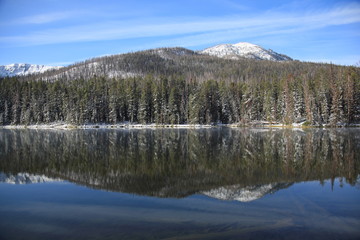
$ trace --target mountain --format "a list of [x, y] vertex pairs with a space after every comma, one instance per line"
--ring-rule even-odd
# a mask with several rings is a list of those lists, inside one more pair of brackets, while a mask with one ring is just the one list
[[[248, 65], [257, 70], [250, 73], [257, 75], [261, 72], [257, 69], [267, 69], [279, 72], [279, 75], [287, 76], [284, 70], [276, 70], [273, 68], [284, 68], [283, 64], [278, 64], [281, 59], [292, 59], [288, 57], [281, 58], [282, 55], [273, 53], [269, 50], [265, 50], [275, 56], [269, 59], [279, 59], [275, 61], [257, 61], [261, 57], [267, 60], [267, 56], [254, 50], [253, 55], [246, 55], [249, 57], [237, 57], [237, 61], [229, 61], [226, 59], [206, 53], [207, 50], [199, 52], [193, 51], [185, 48], [176, 47], [172, 48], [160, 48], [122, 54], [111, 55], [89, 59], [60, 69], [55, 71], [51, 71], [29, 78], [38, 80], [53, 81], [59, 80], [90, 79], [95, 76], [99, 77], [123, 79], [130, 78], [142, 78], [149, 75], [157, 77], [166, 76], [181, 75], [187, 78], [195, 78], [200, 80], [217, 79], [236, 81], [242, 81], [244, 76], [243, 71], [249, 72]], [[295, 61], [287, 61], [290, 63], [295, 63]], [[235, 72], [239, 74], [229, 74]], [[254, 78], [259, 79], [259, 77]]]
[[[266, 50], [254, 44], [241, 42], [236, 44], [223, 44], [208, 48], [202, 51], [193, 51], [182, 47], [152, 49], [131, 53], [120, 54], [94, 58], [65, 67], [55, 67], [42, 65], [22, 64], [13, 64], [0, 66], [0, 77], [26, 76], [38, 73], [44, 73], [36, 77], [37, 80], [41, 80], [52, 81], [60, 79], [77, 79], [81, 78], [88, 79], [94, 76], [103, 76], [107, 78], [120, 78], [143, 77], [149, 74], [161, 76], [175, 73], [177, 74], [194, 75], [196, 72], [207, 75], [222, 71], [223, 63], [220, 63], [221, 58], [243, 60], [257, 60], [288, 61], [293, 60], [289, 57], [275, 52], [271, 50]], [[232, 63], [236, 65], [240, 63]]]
[[4, 65], [0, 66], [0, 77], [4, 77], [23, 76], [32, 74], [43, 73], [49, 70], [56, 70], [62, 68], [61, 66], [54, 66], [38, 65], [34, 64], [18, 63], [13, 63], [15, 64]]
[[[261, 48], [247, 44], [234, 44], [229, 49], [238, 49], [234, 52], [241, 54], [242, 45], [248, 50], [252, 47], [256, 50], [247, 53], [251, 58], [228, 59], [192, 51], [184, 48], [162, 48], [94, 58], [52, 71], [16, 77], [19, 81], [11, 79], [0, 80], [0, 125], [6, 125], [52, 123], [57, 121], [80, 125], [84, 124], [115, 123], [129, 122], [134, 123], [179, 124], [237, 124], [241, 125], [284, 124], [296, 124], [340, 126], [360, 123], [360, 93], [358, 81], [360, 74], [360, 68], [296, 61], [280, 61], [282, 55], [267, 50], [267, 56]], [[257, 60], [264, 59], [278, 59], [277, 61]], [[35, 83], [44, 80], [42, 84]]]
[[222, 200], [238, 201], [243, 202], [248, 202], [256, 200], [265, 196], [265, 195], [273, 193], [281, 189], [287, 188], [293, 184], [291, 183], [270, 183], [272, 184], [258, 185], [243, 187], [238, 186], [240, 185], [235, 185], [223, 187], [202, 192], [205, 195], [214, 198]]
[[[204, 68], [204, 62], [210, 62], [209, 57], [213, 57], [226, 59], [247, 60], [245, 59], [254, 60], [291, 61], [292, 59], [285, 55], [277, 53], [271, 50], [266, 50], [259, 46], [251, 43], [240, 42], [236, 44], [223, 44], [208, 48], [201, 51], [193, 51], [182, 47], [152, 49], [131, 53], [113, 55], [94, 58], [65, 67], [58, 67], [18, 63], [0, 66], [0, 77], [25, 76], [40, 73], [46, 73], [36, 78], [44, 80], [73, 79], [83, 78], [87, 79], [95, 75], [110, 78], [119, 78], [142, 77], [148, 74], [154, 74], [154, 70], [161, 75], [167, 75], [170, 71], [178, 73], [184, 70], [193, 72], [207, 72], [208, 70]], [[50, 70], [59, 70], [57, 71], [48, 71]]]
[[204, 50], [200, 51], [201, 54], [207, 54], [209, 55], [227, 59], [236, 59], [247, 58], [260, 60], [283, 61], [291, 61], [292, 59], [285, 55], [277, 53], [272, 50], [271, 49], [267, 50], [257, 45], [245, 42], [241, 42], [236, 44], [222, 44], [211, 47]]

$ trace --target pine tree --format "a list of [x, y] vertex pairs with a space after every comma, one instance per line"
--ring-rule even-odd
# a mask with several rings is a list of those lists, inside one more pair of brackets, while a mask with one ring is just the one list
[[341, 92], [340, 87], [338, 84], [338, 82], [334, 72], [333, 71], [333, 66], [330, 66], [330, 86], [331, 100], [331, 104], [329, 121], [330, 125], [335, 126], [336, 126], [339, 121], [340, 121], [341, 115], [341, 110], [340, 106], [341, 102]]
[[7, 125], [11, 123], [11, 121], [10, 114], [11, 114], [9, 105], [7, 100], [5, 100], [4, 106], [3, 119], [2, 121], [3, 125]]
[[14, 97], [12, 103], [12, 111], [11, 109], [12, 115], [11, 120], [12, 120], [11, 124], [14, 125], [20, 124], [21, 120], [20, 122], [21, 110], [21, 105], [20, 94], [18, 91]]
[[286, 124], [290, 124], [294, 122], [294, 98], [293, 94], [292, 87], [294, 80], [293, 76], [291, 75], [284, 80], [283, 89], [283, 101], [284, 105], [283, 118], [283, 122]]
[[138, 117], [139, 109], [139, 101], [140, 95], [138, 87], [138, 84], [136, 79], [131, 79], [131, 80], [128, 85], [127, 92], [128, 112], [127, 114], [130, 122], [134, 123], [139, 121]]
[[140, 122], [145, 123], [152, 123], [153, 121], [154, 114], [153, 113], [154, 109], [153, 102], [153, 92], [152, 90], [153, 86], [152, 79], [147, 79], [144, 84], [141, 91], [140, 106], [139, 112], [140, 114], [140, 119], [139, 117]]
[[219, 120], [221, 123], [225, 123], [225, 124], [231, 121], [232, 116], [230, 102], [229, 98], [229, 94], [225, 85], [225, 82], [221, 81], [219, 84], [219, 92], [220, 104], [221, 108], [219, 114]]
[[314, 109], [313, 104], [314, 106], [314, 100], [311, 92], [310, 87], [309, 79], [306, 79], [306, 76], [303, 76], [302, 87], [303, 87], [304, 99], [305, 115], [307, 123], [311, 124], [315, 123], [313, 122], [314, 116]]
[[201, 113], [201, 104], [199, 94], [199, 90], [197, 85], [193, 85], [192, 88], [191, 92], [189, 96], [189, 117], [188, 122], [192, 124], [196, 124], [203, 123], [203, 117], [202, 119], [200, 115]]
[[169, 97], [169, 120], [171, 124], [179, 124], [180, 122], [180, 113], [181, 95], [179, 94], [179, 90], [176, 85], [171, 88], [171, 89]]
[[346, 78], [345, 88], [344, 91], [344, 96], [346, 103], [346, 120], [347, 124], [349, 124], [354, 120], [355, 104], [354, 105], [355, 99], [355, 91], [356, 87], [355, 82], [356, 76], [353, 70], [354, 69], [349, 69]]

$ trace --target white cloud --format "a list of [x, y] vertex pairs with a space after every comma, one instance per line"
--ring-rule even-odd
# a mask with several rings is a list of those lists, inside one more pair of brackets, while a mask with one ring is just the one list
[[17, 21], [12, 22], [12, 24], [43, 24], [57, 21], [71, 18], [75, 16], [79, 16], [80, 14], [80, 12], [70, 11], [67, 11], [63, 12], [55, 12], [30, 16], [25, 17], [15, 20]]
[[[139, 38], [142, 37], [168, 37], [173, 38], [174, 42], [181, 42], [180, 46], [192, 46], [220, 41], [228, 41], [234, 36], [243, 36], [254, 37], [305, 31], [322, 28], [327, 26], [347, 24], [360, 22], [360, 4], [353, 4], [320, 12], [311, 12], [303, 14], [292, 15], [276, 12], [268, 12], [260, 16], [247, 17], [237, 16], [218, 18], [186, 19], [148, 19], [148, 21], [142, 21], [131, 19], [124, 21], [108, 21], [85, 25], [72, 26], [54, 29], [43, 30], [25, 35], [17, 36], [6, 36], [0, 37], [0, 43], [4, 46], [13, 44], [16, 45], [37, 45], [76, 42], [107, 40]], [[67, 18], [72, 16], [74, 12], [65, 12], [61, 13], [39, 15], [23, 19], [24, 23], [44, 23]]]

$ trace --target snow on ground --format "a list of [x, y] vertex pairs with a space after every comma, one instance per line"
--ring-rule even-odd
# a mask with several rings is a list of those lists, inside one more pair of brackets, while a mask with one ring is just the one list
[[[165, 128], [188, 129], [211, 128], [221, 127], [236, 128], [246, 127], [252, 128], [252, 130], [260, 132], [265, 132], [272, 128], [287, 128], [301, 131], [305, 128], [310, 127], [319, 127], [317, 126], [305, 126], [304, 123], [306, 122], [299, 123], [295, 123], [288, 125], [277, 123], [272, 123], [264, 121], [258, 121], [245, 124], [240, 123], [230, 124], [134, 124], [127, 122], [120, 123], [114, 124], [90, 124], [78, 125], [70, 124], [62, 122], [58, 122], [47, 124], [23, 125], [12, 125], [0, 126], [0, 128], [7, 129], [58, 129], [62, 130], [81, 129], [150, 129]], [[360, 127], [360, 124], [352, 124], [347, 126], [343, 125], [336, 125], [339, 127]]]
[[211, 125], [191, 124], [173, 124], [175, 125], [167, 124], [162, 125], [154, 124], [131, 124], [127, 123], [111, 124], [93, 124], [75, 125], [63, 123], [58, 123], [47, 124], [27, 125], [9, 125], [0, 127], [6, 129], [58, 129], [62, 130], [81, 129], [145, 129], [168, 128], [186, 129], [191, 128], [211, 128], [215, 126]]

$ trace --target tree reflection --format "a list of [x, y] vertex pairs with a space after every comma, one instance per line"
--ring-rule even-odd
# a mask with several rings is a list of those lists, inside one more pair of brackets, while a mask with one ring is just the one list
[[358, 186], [360, 151], [360, 129], [310, 129], [302, 131], [287, 129], [241, 129], [216, 128], [193, 130], [180, 129], [112, 130], [71, 130], [67, 131], [45, 130], [0, 130], [0, 171], [7, 173], [27, 172], [33, 174], [44, 174], [51, 177], [64, 179], [91, 187], [124, 192], [165, 197], [181, 197], [201, 191], [207, 191], [224, 186], [235, 185], [241, 187], [273, 183], [289, 183], [302, 181], [334, 179], [340, 177], [349, 184]]

